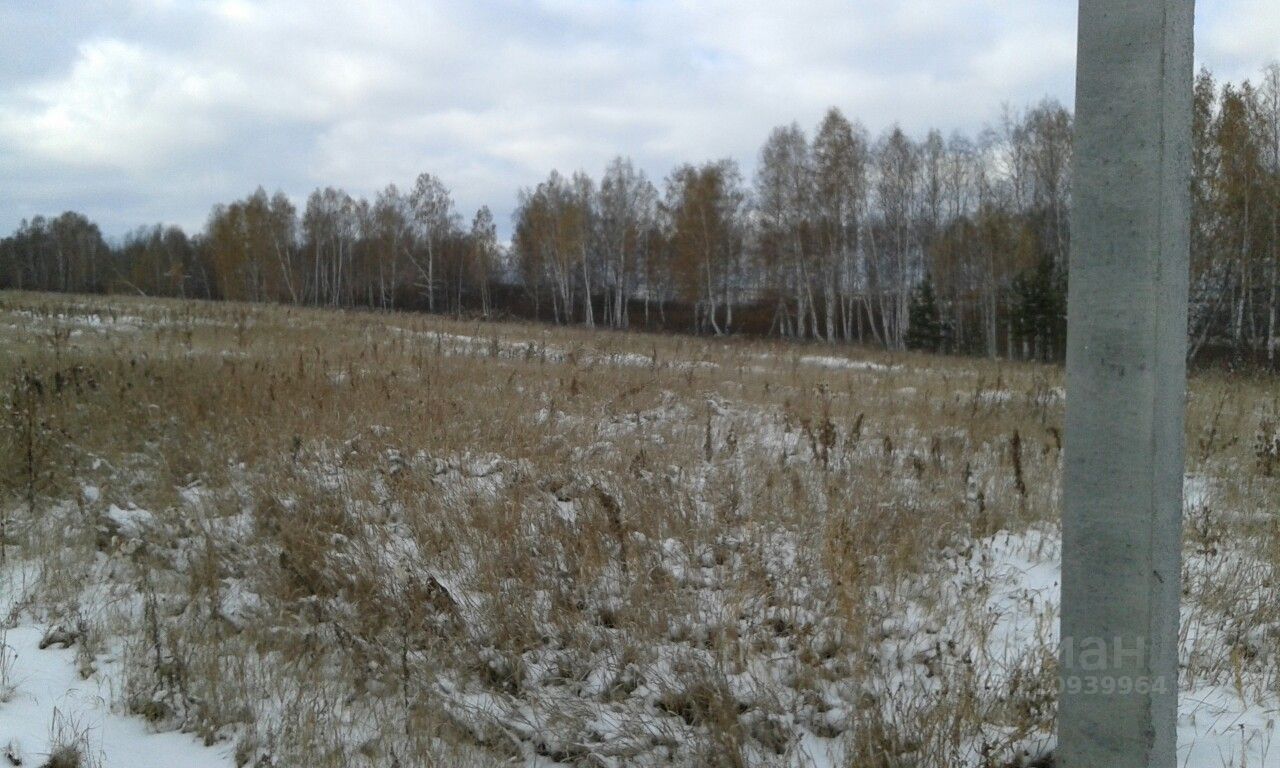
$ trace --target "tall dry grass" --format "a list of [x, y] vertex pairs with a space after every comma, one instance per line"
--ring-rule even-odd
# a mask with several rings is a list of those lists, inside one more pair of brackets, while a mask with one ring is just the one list
[[[1013, 644], [997, 642], [1009, 618], [991, 613], [991, 567], [980, 544], [1000, 536], [1050, 542], [1060, 495], [1062, 375], [1049, 367], [730, 340], [722, 341], [258, 306], [0, 294], [2, 556], [32, 573], [19, 604], [77, 646], [84, 675], [104, 658], [123, 659], [122, 703], [150, 722], [236, 743], [238, 763], [257, 765], [484, 765], [539, 758], [579, 765], [805, 765], [820, 747], [835, 747], [849, 766], [1016, 765], [1040, 760], [1053, 717], [1052, 608], [1024, 596], [1013, 610], [1032, 634]], [[1270, 452], [1280, 400], [1274, 381], [1201, 376], [1192, 382], [1188, 424], [1190, 474], [1213, 491], [1188, 511], [1187, 677], [1236, 683], [1244, 696], [1276, 692], [1280, 607], [1270, 594], [1280, 559], [1275, 513], [1280, 484]]]

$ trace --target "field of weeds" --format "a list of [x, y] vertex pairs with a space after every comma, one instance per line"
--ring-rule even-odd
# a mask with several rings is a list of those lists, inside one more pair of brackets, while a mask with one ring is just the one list
[[[1063, 376], [1053, 367], [784, 345], [472, 323], [411, 315], [345, 313], [260, 306], [2, 293], [0, 309], [0, 749], [23, 702], [24, 664], [49, 653], [102, 693], [100, 705], [159, 730], [195, 734], [219, 764], [263, 766], [1019, 766], [1052, 764], [1058, 588]], [[1180, 766], [1280, 765], [1275, 730], [1280, 686], [1280, 385], [1274, 380], [1198, 375], [1189, 395]], [[87, 764], [138, 765], [109, 745], [84, 728], [63, 739], [44, 721], [47, 743], [26, 746], [28, 756], [78, 748]]]

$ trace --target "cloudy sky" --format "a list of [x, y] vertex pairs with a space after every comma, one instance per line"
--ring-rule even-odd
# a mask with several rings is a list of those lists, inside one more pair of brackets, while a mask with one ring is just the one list
[[[391, 181], [405, 188], [421, 170], [440, 175], [466, 215], [485, 202], [507, 224], [517, 188], [536, 183], [552, 168], [600, 173], [610, 156], [627, 153], [656, 180], [677, 163], [732, 155], [749, 171], [771, 126], [795, 120], [810, 129], [832, 104], [876, 133], [897, 122], [915, 134], [928, 129], [974, 131], [997, 117], [1002, 104], [1023, 107], [1048, 95], [1070, 105], [1073, 95], [1075, 0], [345, 0], [0, 0], [0, 232], [10, 232], [23, 217], [72, 209], [86, 212], [114, 237], [141, 223], [166, 222], [199, 229], [213, 203], [241, 197], [258, 185], [284, 191], [300, 203], [315, 186], [336, 185], [367, 196]], [[1273, 0], [1201, 0], [1197, 32], [1198, 60], [1226, 79], [1249, 77], [1280, 54], [1280, 2]]]

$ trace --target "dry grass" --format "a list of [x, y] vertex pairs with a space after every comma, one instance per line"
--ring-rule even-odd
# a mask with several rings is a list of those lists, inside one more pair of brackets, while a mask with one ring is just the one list
[[[0, 487], [3, 555], [39, 569], [25, 608], [75, 637], [86, 676], [98, 655], [120, 646], [129, 672], [123, 696], [130, 710], [158, 724], [236, 742], [239, 762], [258, 765], [484, 765], [539, 756], [571, 764], [805, 765], [816, 746], [836, 747], [848, 766], [1003, 765], [1034, 759], [1053, 718], [1052, 606], [1018, 603], [1011, 616], [992, 615], [987, 545], [1002, 538], [1050, 548], [1060, 489], [1062, 378], [1056, 368], [767, 344], [455, 322], [418, 316], [8, 293], [0, 295]], [[1275, 509], [1280, 483], [1269, 453], [1280, 402], [1275, 381], [1196, 378], [1189, 402], [1189, 471], [1212, 491], [1188, 513], [1187, 678], [1237, 682], [1244, 696], [1276, 692], [1280, 607], [1270, 594], [1280, 560]], [[999, 642], [1010, 620], [1026, 625], [1017, 643]]]
[[[50, 727], [50, 752], [39, 768], [100, 768], [100, 760], [94, 755], [90, 744], [89, 729], [75, 719], [55, 709]], [[9, 757], [8, 762], [13, 763], [13, 757]]]

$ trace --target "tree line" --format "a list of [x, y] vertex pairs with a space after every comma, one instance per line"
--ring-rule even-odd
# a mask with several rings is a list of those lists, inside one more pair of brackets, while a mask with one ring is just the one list
[[[0, 244], [0, 287], [83, 292], [124, 291], [155, 295], [534, 318], [562, 324], [746, 334], [1051, 361], [1064, 355], [1072, 124], [1071, 112], [1050, 99], [1023, 111], [1008, 110], [976, 135], [929, 133], [916, 139], [895, 126], [877, 137], [833, 107], [810, 135], [797, 123], [773, 129], [762, 146], [752, 179], [731, 158], [681, 165], [655, 181], [622, 156], [610, 162], [600, 177], [552, 171], [544, 182], [519, 191], [510, 243], [499, 242], [494, 218], [486, 206], [464, 220], [443, 180], [423, 173], [407, 191], [390, 185], [369, 200], [330, 187], [313, 191], [301, 212], [287, 196], [258, 190], [241, 200], [215, 206], [203, 231], [191, 236], [176, 227], [141, 227], [113, 245], [79, 212], [25, 221]], [[1220, 84], [1205, 70], [1195, 80], [1190, 351], [1277, 368], [1280, 351], [1280, 63], [1266, 67], [1258, 83]]]

